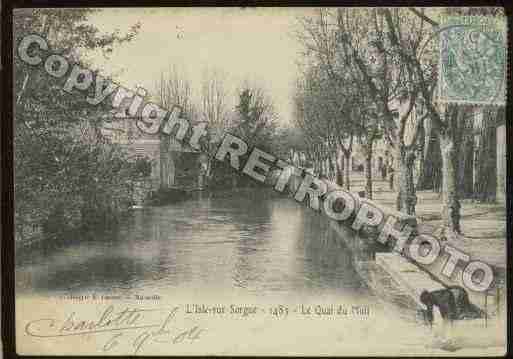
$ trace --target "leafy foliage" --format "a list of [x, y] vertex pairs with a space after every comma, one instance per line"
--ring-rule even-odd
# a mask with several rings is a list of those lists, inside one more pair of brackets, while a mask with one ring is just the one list
[[272, 152], [273, 137], [276, 130], [276, 117], [273, 103], [270, 97], [265, 93], [263, 89], [256, 87], [247, 86], [241, 90], [239, 97], [239, 101], [236, 107], [236, 114], [234, 122], [232, 125], [232, 132], [245, 140], [249, 147], [256, 146], [265, 151]]
[[[84, 93], [68, 94], [61, 89], [67, 76], [57, 79], [45, 74], [43, 66], [29, 66], [15, 56], [14, 62], [15, 96], [14, 120], [15, 134], [14, 140], [15, 170], [15, 215], [18, 238], [24, 239], [24, 229], [28, 226], [38, 225], [49, 235], [58, 235], [70, 229], [115, 221], [130, 202], [130, 181], [134, 165], [129, 162], [121, 149], [104, 138], [100, 130], [109, 110], [104, 105], [92, 106], [88, 104]], [[94, 11], [89, 9], [20, 9], [14, 13], [14, 26], [15, 44], [26, 34], [38, 33], [47, 38], [52, 52], [60, 53], [71, 62], [81, 63], [80, 53], [100, 49], [107, 55], [115, 45], [131, 40], [137, 32], [138, 24], [126, 35], [122, 36], [118, 33], [104, 35], [86, 21]]]

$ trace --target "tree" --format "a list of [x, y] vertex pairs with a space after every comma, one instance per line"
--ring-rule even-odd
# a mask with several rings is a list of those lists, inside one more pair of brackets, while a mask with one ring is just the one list
[[[277, 134], [276, 115], [273, 102], [271, 98], [261, 86], [249, 83], [247, 80], [238, 91], [238, 99], [235, 110], [232, 114], [229, 126], [229, 131], [245, 141], [249, 148], [256, 147], [268, 153], [273, 153], [275, 138]], [[252, 185], [252, 182], [247, 181], [247, 177], [243, 177], [239, 172], [232, 173], [231, 167], [228, 167], [224, 164], [219, 164], [218, 172], [225, 173], [230, 170], [232, 186], [236, 187], [240, 185]]]
[[357, 115], [354, 117], [355, 121], [355, 129], [357, 132], [360, 143], [362, 145], [364, 154], [365, 162], [364, 168], [365, 176], [365, 194], [367, 198], [371, 199], [373, 198], [372, 181], [372, 168], [373, 148], [375, 141], [382, 137], [382, 130], [378, 112], [371, 102], [362, 94], [362, 95], [357, 102], [355, 107]]
[[438, 139], [438, 134], [433, 129], [431, 121], [428, 117], [424, 123], [424, 125], [421, 129], [419, 148], [419, 158], [420, 162], [419, 167], [419, 177], [417, 183], [417, 190], [432, 190], [437, 192], [441, 192], [442, 171], [440, 146]]
[[[43, 66], [30, 66], [14, 56], [14, 90], [15, 94], [14, 115], [15, 188], [16, 198], [15, 213], [18, 233], [23, 234], [24, 223], [35, 222], [42, 225], [49, 232], [60, 232], [69, 228], [113, 220], [130, 201], [130, 190], [125, 183], [129, 177], [131, 165], [117, 146], [110, 144], [100, 131], [108, 113], [106, 105], [92, 106], [87, 103], [84, 94], [76, 93], [69, 94], [62, 89], [63, 79], [52, 78], [45, 73]], [[19, 9], [14, 12], [13, 24], [14, 43], [18, 44], [21, 38], [29, 34], [38, 33], [45, 37], [51, 50], [64, 56], [71, 62], [86, 65], [82, 54], [97, 49], [108, 55], [116, 45], [130, 41], [136, 34], [139, 26], [135, 24], [126, 35], [113, 34], [100, 34], [98, 29], [85, 22], [96, 11], [89, 9]]]
[[201, 87], [201, 117], [208, 125], [208, 139], [203, 146], [205, 151], [208, 155], [207, 178], [211, 178], [213, 160], [215, 153], [215, 149], [223, 134], [229, 125], [228, 108], [228, 94], [224, 80], [225, 76], [221, 71], [214, 69], [206, 69], [204, 72]]
[[487, 107], [482, 110], [482, 114], [476, 122], [474, 127], [475, 131], [475, 136], [476, 156], [474, 164], [474, 198], [481, 202], [491, 202], [496, 200], [496, 178], [495, 174], [497, 173], [496, 162], [497, 151], [496, 146], [497, 142], [496, 133], [496, 127], [498, 123], [505, 120], [505, 110], [492, 107]]
[[[460, 145], [459, 135], [462, 131], [461, 124], [466, 123], [472, 114], [467, 106], [439, 104], [434, 102], [433, 93], [435, 84], [434, 77], [435, 73], [433, 64], [433, 56], [421, 56], [417, 47], [408, 46], [409, 39], [400, 36], [401, 32], [397, 22], [390, 10], [383, 10], [388, 29], [388, 35], [392, 47], [398, 54], [401, 61], [416, 80], [419, 92], [422, 97], [422, 102], [430, 119], [433, 128], [438, 136], [442, 160], [442, 195], [443, 199], [442, 216], [444, 223], [444, 237], [451, 237], [461, 232], [460, 223], [460, 190], [458, 186], [458, 172], [456, 164], [457, 151]], [[416, 11], [418, 25], [423, 27], [428, 19], [422, 12]], [[438, 24], [431, 20], [428, 28], [431, 33], [435, 30], [431, 27]]]
[[240, 137], [251, 147], [255, 146], [264, 151], [271, 152], [275, 133], [277, 127], [276, 122], [277, 116], [274, 108], [274, 104], [271, 98], [262, 87], [245, 83], [239, 91], [238, 103], [235, 108], [235, 114], [234, 121], [231, 125], [231, 131], [235, 134]]
[[[175, 106], [179, 106], [181, 111], [180, 116], [192, 118], [197, 111], [194, 106], [192, 101], [191, 84], [183, 69], [181, 70], [175, 65], [168, 70], [161, 72], [161, 78], [156, 82], [155, 89], [156, 95], [161, 106], [171, 110]], [[160, 148], [160, 189], [165, 190], [174, 185], [175, 177], [175, 160], [170, 152], [171, 140], [171, 134], [167, 134], [159, 130]]]
[[[347, 62], [363, 77], [369, 96], [374, 102], [381, 119], [384, 137], [395, 150], [399, 172], [399, 191], [397, 201], [397, 208], [409, 214], [415, 214], [416, 198], [413, 171], [418, 133], [427, 115], [419, 98], [418, 80], [414, 69], [402, 60], [402, 52], [393, 49], [404, 47], [416, 53], [425, 34], [423, 24], [418, 24], [405, 14], [403, 9], [394, 9], [393, 19], [389, 9], [338, 9], [336, 19], [342, 51], [347, 55]], [[433, 81], [428, 81], [428, 76], [424, 76], [423, 80], [432, 87]], [[433, 74], [432, 66], [427, 66], [427, 72]], [[405, 42], [398, 46], [400, 41]]]
[[301, 165], [301, 154], [306, 153], [307, 145], [306, 140], [302, 132], [299, 128], [295, 127], [290, 127], [279, 127], [276, 134], [273, 152], [278, 158], [288, 161], [293, 164], [295, 156], [299, 162], [295, 165]]
[[[399, 181], [398, 208], [414, 215], [416, 199], [413, 178], [413, 162], [415, 157], [417, 125], [421, 125], [425, 117], [419, 117], [413, 127], [410, 116], [418, 98], [418, 91], [413, 82], [413, 73], [399, 61], [399, 55], [386, 50], [391, 48], [383, 15], [376, 9], [343, 9], [331, 10], [321, 9], [316, 16], [302, 20], [305, 34], [302, 39], [308, 52], [315, 54], [315, 58], [325, 74], [323, 85], [330, 94], [332, 101], [337, 104], [340, 115], [334, 123], [339, 138], [350, 139], [348, 147], [340, 145], [348, 163], [353, 136], [358, 137], [366, 149], [367, 177], [366, 184], [368, 195], [372, 195], [372, 180], [369, 175], [373, 141], [382, 134], [396, 151], [400, 170]], [[414, 39], [417, 47], [420, 40]]]
[[209, 128], [216, 132], [212, 135], [219, 137], [228, 125], [228, 119], [227, 115], [228, 109], [228, 94], [224, 80], [225, 74], [216, 69], [206, 69], [204, 72], [201, 87], [201, 114], [204, 121], [208, 122]]
[[[318, 96], [317, 105], [314, 111], [321, 112], [328, 123], [321, 125], [326, 132], [321, 138], [322, 145], [327, 145], [336, 169], [336, 177], [338, 185], [345, 185], [346, 189], [350, 190], [350, 161], [356, 130], [353, 118], [356, 115], [354, 101], [357, 92], [358, 84], [354, 81], [353, 74], [347, 69], [347, 61], [342, 55], [337, 34], [329, 20], [332, 16], [331, 10], [319, 9], [317, 16], [300, 18], [301, 29], [297, 34], [298, 39], [305, 49], [303, 55], [306, 62], [304, 66], [303, 75], [307, 84], [312, 83], [311, 89], [316, 89], [307, 96]], [[309, 122], [315, 118], [311, 115]]]
[[[442, 193], [443, 199], [442, 216], [444, 223], [444, 237], [452, 237], [461, 233], [460, 222], [460, 197], [462, 193], [469, 189], [470, 185], [461, 182], [458, 178], [458, 153], [469, 141], [465, 138], [465, 134], [472, 126], [468, 125], [470, 120], [473, 116], [473, 111], [467, 106], [452, 104], [447, 105], [436, 103], [433, 98], [434, 80], [436, 73], [433, 69], [434, 55], [420, 55], [417, 47], [408, 46], [409, 39], [400, 36], [401, 32], [390, 9], [384, 9], [384, 14], [388, 29], [388, 36], [393, 47], [400, 57], [401, 62], [410, 70], [416, 80], [423, 103], [433, 128], [436, 132], [440, 146], [442, 161]], [[428, 30], [431, 34], [438, 29], [438, 23], [432, 20], [421, 11], [409, 9], [417, 16], [416, 22], [422, 26], [429, 22]], [[487, 10], [482, 8], [470, 10], [480, 13], [484, 11], [486, 13], [498, 10], [491, 8]], [[456, 9], [445, 9], [446, 13], [461, 12]], [[436, 51], [436, 45], [431, 48]]]

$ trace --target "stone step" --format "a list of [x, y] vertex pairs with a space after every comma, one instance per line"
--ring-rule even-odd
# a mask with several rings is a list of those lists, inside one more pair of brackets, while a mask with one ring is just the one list
[[[384, 206], [377, 202], [366, 198], [360, 198], [357, 194], [353, 192], [354, 197], [358, 199], [358, 201], [362, 203], [366, 203], [380, 209], [386, 217], [390, 216], [394, 216], [400, 223], [408, 224], [413, 227], [416, 227], [417, 223], [417, 217], [413, 216], [395, 210], [386, 206]], [[323, 180], [324, 183], [326, 183], [328, 191], [341, 190], [345, 191], [344, 189], [333, 182], [328, 180]]]
[[376, 253], [376, 264], [380, 265], [383, 269], [389, 273], [393, 279], [397, 281], [404, 289], [405, 293], [411, 296], [421, 309], [427, 309], [425, 305], [420, 301], [420, 294], [425, 290], [429, 292], [441, 289], [446, 289], [443, 285], [431, 278], [430, 275], [400, 255], [395, 253]]

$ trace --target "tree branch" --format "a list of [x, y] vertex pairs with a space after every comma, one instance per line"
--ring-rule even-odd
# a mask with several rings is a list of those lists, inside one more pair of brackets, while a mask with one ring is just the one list
[[428, 23], [434, 27], [438, 27], [439, 25], [439, 23], [433, 20], [425, 15], [414, 8], [408, 8], [411, 12], [420, 18], [424, 21]]

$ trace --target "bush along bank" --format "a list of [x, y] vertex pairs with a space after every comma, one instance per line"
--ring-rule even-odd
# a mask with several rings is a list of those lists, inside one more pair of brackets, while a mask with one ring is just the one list
[[[37, 153], [41, 159], [36, 164], [36, 155], [31, 156], [33, 161], [28, 168], [26, 162], [20, 170], [15, 172], [15, 242], [17, 247], [27, 245], [40, 240], [55, 240], [78, 231], [100, 230], [116, 225], [134, 202], [135, 180], [141, 177], [135, 164], [127, 159], [120, 149], [108, 144], [99, 144], [80, 149], [85, 145], [78, 144], [66, 162], [57, 160], [43, 151]], [[30, 168], [30, 173], [23, 169]]]

